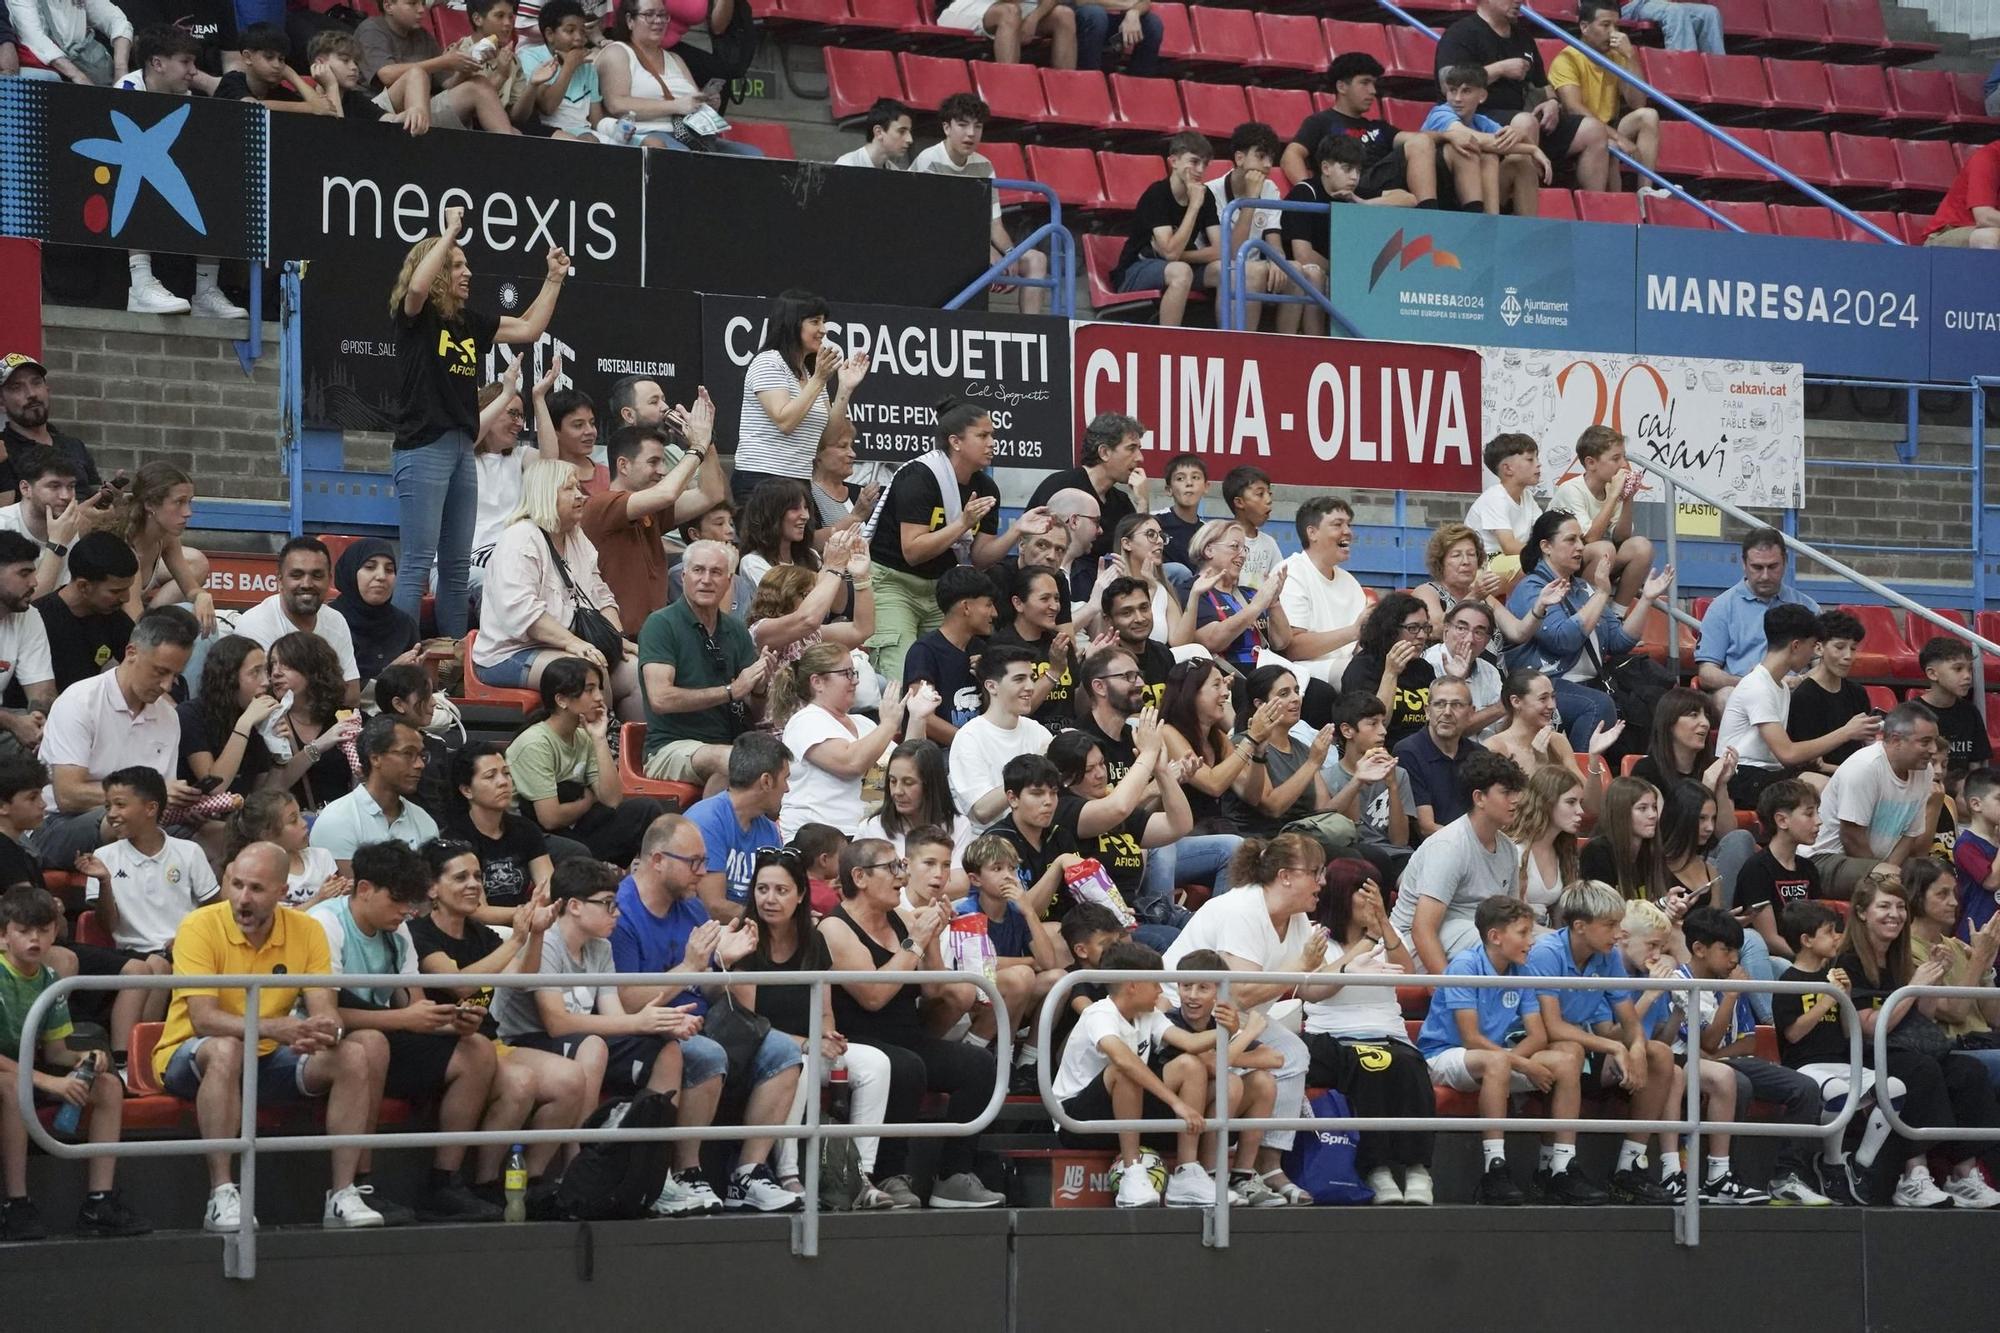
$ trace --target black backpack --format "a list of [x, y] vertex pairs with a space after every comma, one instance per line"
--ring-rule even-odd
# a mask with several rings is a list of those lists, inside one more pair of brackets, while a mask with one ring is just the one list
[[[586, 1143], [564, 1173], [557, 1192], [557, 1204], [565, 1216], [582, 1221], [635, 1219], [645, 1217], [664, 1185], [669, 1165], [671, 1144], [669, 1140], [628, 1140]], [[602, 1106], [584, 1122], [584, 1129], [609, 1128], [645, 1129], [671, 1127], [677, 1123], [677, 1106], [669, 1095], [644, 1091], [629, 1100]]]

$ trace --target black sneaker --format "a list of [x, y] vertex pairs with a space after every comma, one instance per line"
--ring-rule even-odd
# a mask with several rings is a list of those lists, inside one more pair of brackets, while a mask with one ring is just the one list
[[372, 1183], [357, 1181], [355, 1187], [365, 1203], [382, 1217], [384, 1227], [412, 1226], [418, 1219], [417, 1213], [409, 1207], [387, 1197], [373, 1187]]
[[495, 1207], [502, 1208], [504, 1214], [505, 1195], [503, 1182], [497, 1178], [487, 1182], [471, 1184], [465, 1187], [474, 1197]]
[[1588, 1181], [1579, 1169], [1573, 1168], [1561, 1172], [1553, 1173], [1544, 1188], [1550, 1203], [1562, 1206], [1599, 1206], [1608, 1202], [1609, 1196], [1605, 1190]]
[[1550, 1203], [1548, 1189], [1552, 1176], [1551, 1170], [1545, 1166], [1535, 1172], [1524, 1192], [1524, 1201], [1531, 1206], [1541, 1206]]
[[1671, 1205], [1675, 1200], [1670, 1193], [1636, 1166], [1615, 1172], [1610, 1181], [1610, 1195], [1618, 1204], [1648, 1206]]
[[1816, 1163], [1819, 1182], [1819, 1191], [1837, 1205], [1858, 1207], [1866, 1205], [1865, 1189], [1847, 1161], [1835, 1163], [1822, 1159]]
[[30, 1197], [23, 1196], [18, 1198], [9, 1198], [0, 1204], [0, 1239], [9, 1242], [35, 1241], [45, 1239], [48, 1233], [38, 1209]]
[[[429, 1191], [423, 1200], [417, 1215], [423, 1222], [450, 1222], [465, 1223], [498, 1222], [505, 1213], [501, 1206], [482, 1200], [462, 1184], [455, 1182]], [[373, 1204], [380, 1211], [380, 1202]]]
[[1506, 1161], [1495, 1161], [1487, 1167], [1478, 1184], [1475, 1196], [1476, 1203], [1486, 1206], [1521, 1206], [1525, 1201], [1525, 1197], [1512, 1178]]
[[113, 1191], [100, 1200], [86, 1199], [79, 1211], [76, 1226], [76, 1234], [86, 1237], [127, 1237], [151, 1233], [152, 1226], [145, 1218], [126, 1206], [117, 1192]]

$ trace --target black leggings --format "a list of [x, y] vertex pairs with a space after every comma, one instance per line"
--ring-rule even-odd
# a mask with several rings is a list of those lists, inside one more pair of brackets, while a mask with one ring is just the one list
[[[991, 1049], [929, 1037], [906, 1039], [899, 1045], [850, 1034], [854, 1039], [879, 1048], [891, 1061], [891, 1074], [886, 1123], [915, 1123], [924, 1093], [939, 1092], [948, 1097], [946, 1120], [964, 1124], [976, 1119], [990, 1099], [996, 1078], [996, 1061]], [[977, 1136], [939, 1139], [938, 1178], [975, 1171]], [[910, 1139], [884, 1136], [878, 1153], [876, 1178], [884, 1179], [905, 1173]]]
[[594, 857], [620, 867], [627, 867], [637, 857], [641, 842], [648, 827], [665, 809], [652, 797], [628, 796], [615, 808], [594, 804], [572, 825], [561, 833], [584, 844]]
[[[1305, 1080], [1308, 1088], [1331, 1088], [1343, 1094], [1355, 1116], [1434, 1116], [1436, 1112], [1434, 1092], [1427, 1063], [1419, 1052], [1405, 1041], [1344, 1039], [1325, 1034], [1309, 1034], [1304, 1039], [1311, 1057]], [[1431, 1131], [1370, 1131], [1358, 1135], [1357, 1166], [1364, 1174], [1380, 1166], [1430, 1166], [1435, 1136]]]
[[[2000, 1108], [1983, 1065], [1970, 1057], [1952, 1052], [1938, 1058], [1911, 1051], [1891, 1050], [1888, 1057], [1888, 1074], [1906, 1084], [1906, 1092], [1900, 1115], [1905, 1122], [1916, 1128], [2000, 1126]], [[1896, 1135], [1883, 1157], [1894, 1164], [1898, 1174], [1904, 1161], [1936, 1147], [1957, 1161], [1975, 1155], [2000, 1169], [2000, 1146], [1992, 1142], [1914, 1142]]]

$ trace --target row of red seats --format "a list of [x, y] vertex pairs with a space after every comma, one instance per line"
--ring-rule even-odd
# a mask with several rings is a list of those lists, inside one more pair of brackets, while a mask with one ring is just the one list
[[[1677, 198], [1652, 197], [1643, 199], [1633, 194], [1543, 188], [1540, 194], [1539, 216], [1552, 219], [1632, 225], [1643, 223], [1706, 230], [1727, 230], [1692, 205]], [[1818, 205], [1767, 204], [1761, 201], [1706, 200], [1708, 206], [1753, 234], [1878, 243], [1881, 239]], [[1858, 215], [1908, 244], [1920, 245], [1932, 222], [1929, 214], [1860, 210]]]
[[1683, 102], [1717, 113], [1797, 112], [1861, 128], [1941, 134], [1956, 126], [1983, 130], [1988, 138], [2000, 123], [1986, 114], [1980, 73], [1833, 64], [1808, 60], [1764, 59], [1748, 54], [1711, 55], [1646, 48], [1639, 51], [1641, 76], [1662, 92]]
[[[1896, 140], [1837, 132], [1829, 134], [1816, 130], [1771, 130], [1755, 127], [1736, 127], [1729, 132], [1736, 143], [1757, 152], [1812, 184], [1867, 192], [1944, 193], [1977, 147], [1938, 140]], [[1690, 124], [1678, 121], [1663, 123], [1657, 170], [1671, 178], [1723, 185], [1772, 186], [1776, 179], [1764, 168]]]

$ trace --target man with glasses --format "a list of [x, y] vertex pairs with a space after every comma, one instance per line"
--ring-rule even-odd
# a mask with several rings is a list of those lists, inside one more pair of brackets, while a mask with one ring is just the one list
[[379, 714], [364, 725], [356, 746], [364, 772], [363, 783], [327, 805], [313, 822], [310, 844], [331, 852], [342, 876], [351, 876], [351, 864], [358, 847], [392, 840], [415, 849], [439, 834], [434, 818], [408, 798], [416, 793], [427, 764], [423, 735], [401, 716]]
[[[339, 1022], [348, 1032], [377, 1032], [384, 1040], [367, 1044], [371, 1082], [379, 1096], [369, 1103], [365, 1133], [374, 1130], [381, 1095], [436, 1103], [438, 1130], [451, 1133], [518, 1130], [530, 1107], [491, 1101], [498, 1062], [494, 1045], [480, 1030], [486, 1015], [482, 1007], [429, 1000], [418, 986], [419, 962], [408, 922], [428, 910], [432, 884], [428, 864], [413, 848], [395, 841], [372, 841], [351, 851], [352, 893], [323, 902], [307, 912], [326, 933], [331, 972], [410, 976], [409, 987], [342, 989], [337, 995]], [[461, 1174], [467, 1145], [439, 1145], [416, 1216], [428, 1221], [499, 1221], [503, 1209], [467, 1190]], [[358, 1164], [356, 1184], [368, 1205], [388, 1222], [407, 1221], [406, 1211], [374, 1191], [367, 1183], [367, 1151]]]
[[692, 805], [685, 814], [701, 835], [710, 865], [700, 877], [698, 889], [707, 914], [719, 921], [732, 922], [748, 913], [755, 854], [759, 848], [783, 845], [784, 839], [777, 822], [788, 787], [792, 756], [781, 740], [767, 731], [747, 732], [730, 749], [727, 765], [727, 789]]
[[1077, 728], [1095, 740], [1108, 768], [1107, 780], [1111, 786], [1118, 786], [1136, 759], [1137, 748], [1129, 727], [1133, 718], [1145, 708], [1146, 681], [1133, 653], [1121, 646], [1105, 650], [1087, 660], [1079, 701], [1082, 706]]
[[1471, 691], [1463, 679], [1441, 674], [1431, 685], [1424, 729], [1395, 745], [1394, 754], [1403, 773], [1407, 775], [1417, 837], [1429, 837], [1465, 814], [1469, 806], [1460, 784], [1461, 768], [1472, 755], [1486, 751], [1467, 735], [1467, 722], [1473, 715]]
[[741, 620], [723, 610], [736, 562], [736, 552], [719, 541], [699, 540], [689, 545], [682, 563], [684, 596], [646, 617], [638, 639], [642, 694], [647, 721], [645, 773], [652, 779], [705, 785], [711, 795], [720, 790], [734, 740], [754, 726], [763, 714], [769, 676], [776, 659], [773, 651], [758, 652]]
[[[708, 862], [701, 828], [690, 818], [666, 813], [650, 824], [632, 871], [618, 887], [610, 950], [619, 973], [687, 973], [690, 984], [676, 991], [645, 985], [620, 986], [620, 1002], [633, 1012], [661, 1003], [699, 1019], [708, 1013], [710, 999], [702, 986], [715, 986], [718, 975], [750, 955], [758, 939], [753, 922], [739, 918], [726, 927], [712, 919], [698, 890]], [[775, 1029], [767, 1032], [752, 1054], [742, 1118], [749, 1125], [780, 1125], [789, 1115], [803, 1058], [799, 1044]], [[731, 1062], [722, 1044], [692, 1030], [678, 1039], [683, 1076], [677, 1123], [702, 1126], [714, 1124]], [[789, 1213], [801, 1207], [799, 1197], [778, 1186], [765, 1163], [775, 1143], [770, 1137], [746, 1138], [720, 1207]], [[714, 1211], [718, 1201], [700, 1166], [698, 1140], [674, 1143], [674, 1167], [653, 1210], [665, 1216]]]

